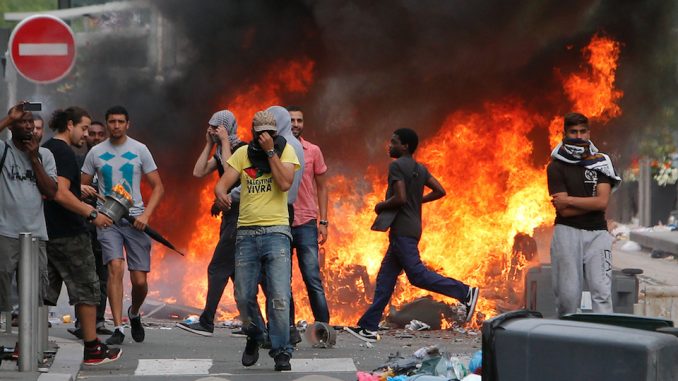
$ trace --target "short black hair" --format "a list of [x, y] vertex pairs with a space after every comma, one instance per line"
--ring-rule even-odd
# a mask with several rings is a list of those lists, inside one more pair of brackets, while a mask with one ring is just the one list
[[92, 125], [99, 125], [105, 128], [106, 127], [105, 124], [97, 120], [95, 120], [90, 123], [90, 127]]
[[589, 125], [589, 119], [584, 115], [580, 113], [574, 112], [570, 112], [564, 115], [564, 131], [567, 131], [571, 127], [579, 125], [585, 125], [588, 129]]
[[294, 105], [290, 105], [286, 107], [287, 111], [290, 112], [296, 111], [297, 112], [303, 112], [302, 108], [299, 106]]
[[34, 121], [39, 120], [44, 122], [44, 121], [40, 114], [34, 113], [32, 113], [33, 119]]
[[127, 121], [129, 121], [129, 116], [128, 112], [123, 106], [117, 105], [110, 108], [106, 111], [105, 117], [106, 121], [110, 115], [116, 114], [120, 114], [125, 115]]
[[49, 128], [56, 132], [64, 132], [67, 128], [69, 120], [74, 124], [74, 125], [80, 123], [83, 117], [91, 118], [90, 117], [86, 110], [76, 106], [72, 106], [64, 110], [59, 109], [53, 112], [52, 116], [49, 122]]
[[413, 130], [408, 128], [402, 128], [394, 131], [394, 134], [399, 137], [400, 141], [403, 145], [407, 144], [409, 153], [412, 154], [414, 153], [418, 145], [418, 137], [417, 133]]

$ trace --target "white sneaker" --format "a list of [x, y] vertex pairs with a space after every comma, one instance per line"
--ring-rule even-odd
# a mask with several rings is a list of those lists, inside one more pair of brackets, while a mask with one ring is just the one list
[[479, 295], [479, 287], [470, 287], [468, 292], [467, 299], [463, 304], [466, 308], [466, 313], [465, 322], [469, 322], [471, 319], [475, 310]]

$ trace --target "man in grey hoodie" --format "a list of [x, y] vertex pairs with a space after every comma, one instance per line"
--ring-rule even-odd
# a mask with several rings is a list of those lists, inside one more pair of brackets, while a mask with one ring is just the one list
[[[270, 112], [275, 117], [277, 125], [277, 131], [278, 135], [284, 137], [288, 144], [293, 147], [298, 158], [301, 168], [295, 172], [293, 183], [288, 193], [288, 207], [290, 214], [290, 227], [294, 219], [294, 210], [293, 205], [297, 198], [299, 187], [300, 186], [304, 170], [304, 156], [303, 147], [300, 141], [292, 133], [291, 117], [286, 108], [279, 106], [271, 106], [266, 111]], [[290, 344], [295, 345], [302, 341], [301, 336], [295, 325], [294, 320], [295, 316], [293, 296], [290, 296]]]

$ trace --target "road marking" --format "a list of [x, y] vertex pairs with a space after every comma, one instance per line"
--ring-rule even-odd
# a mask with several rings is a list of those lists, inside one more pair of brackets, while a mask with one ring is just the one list
[[135, 371], [135, 376], [151, 376], [174, 375], [209, 375], [209, 370], [212, 366], [212, 359], [140, 359], [137, 367]]
[[357, 370], [352, 358], [315, 358], [313, 359], [292, 359], [290, 361], [292, 368], [291, 372], [304, 373], [318, 372], [322, 373], [339, 372], [356, 372]]
[[64, 56], [68, 55], [68, 45], [63, 43], [19, 43], [19, 56]]

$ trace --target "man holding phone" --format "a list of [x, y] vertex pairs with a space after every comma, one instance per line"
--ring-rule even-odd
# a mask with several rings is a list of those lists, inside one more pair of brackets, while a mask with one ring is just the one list
[[24, 232], [32, 232], [34, 237], [39, 239], [40, 302], [41, 304], [47, 282], [47, 267], [46, 242], [48, 238], [43, 209], [43, 198], [50, 200], [55, 197], [57, 190], [57, 177], [55, 159], [48, 149], [40, 147], [33, 130], [34, 126], [32, 113], [24, 110], [24, 102], [11, 108], [6, 117], [0, 120], [0, 132], [8, 127], [12, 134], [12, 138], [6, 141], [0, 141], [0, 311], [11, 311], [11, 305], [9, 299], [12, 278], [18, 266], [20, 250], [19, 233]]

